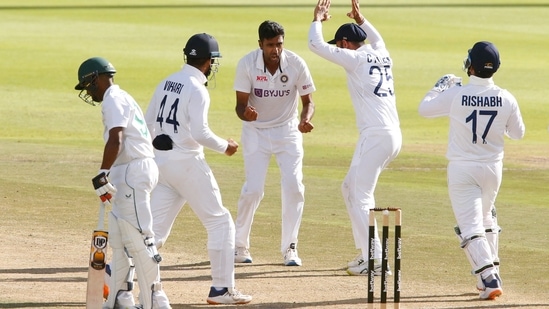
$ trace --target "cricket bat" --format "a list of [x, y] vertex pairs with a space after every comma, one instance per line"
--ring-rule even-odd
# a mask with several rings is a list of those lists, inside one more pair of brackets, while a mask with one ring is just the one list
[[108, 237], [108, 232], [104, 230], [105, 203], [100, 202], [100, 207], [98, 224], [97, 229], [93, 231], [89, 259], [87, 284], [86, 305], [86, 309], [96, 309], [102, 307], [104, 300], [104, 288], [106, 260]]

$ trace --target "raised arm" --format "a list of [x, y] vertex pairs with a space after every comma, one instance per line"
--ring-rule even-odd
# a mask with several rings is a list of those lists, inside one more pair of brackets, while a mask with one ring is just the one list
[[331, 3], [330, 0], [319, 0], [314, 10], [313, 22], [318, 21], [323, 22], [330, 19], [332, 15], [329, 15], [329, 8]]
[[364, 16], [360, 11], [359, 0], [352, 0], [352, 8], [351, 12], [347, 13], [347, 16], [355, 21], [366, 33], [369, 41], [373, 48], [377, 49], [385, 47], [385, 44], [380, 34], [377, 30]]

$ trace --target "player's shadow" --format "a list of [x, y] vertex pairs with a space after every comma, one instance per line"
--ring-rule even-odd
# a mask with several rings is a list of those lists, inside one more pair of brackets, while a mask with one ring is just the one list
[[[7, 275], [11, 274], [22, 275], [27, 274], [30, 276], [22, 276], [15, 278], [4, 278], [0, 279], [0, 283], [5, 282], [16, 284], [19, 282], [43, 282], [41, 283], [50, 282], [87, 282], [87, 277], [88, 267], [72, 267], [62, 268], [56, 267], [58, 268], [29, 268], [7, 269], [0, 269], [0, 275]], [[73, 276], [65, 275], [62, 274], [75, 274], [77, 273], [81, 273], [81, 275]], [[1, 307], [6, 305], [0, 303], [0, 308], [12, 308], [10, 307]], [[62, 275], [64, 276], [54, 276], [56, 275]]]
[[[410, 296], [401, 295], [401, 302], [404, 307], [429, 307], [429, 303], [434, 307], [438, 307], [437, 304], [452, 304], [454, 307], [443, 307], [448, 309], [477, 308], [481, 309], [504, 308], [549, 308], [549, 303], [541, 304], [503, 304], [496, 302], [479, 301], [477, 292], [456, 294]], [[332, 269], [309, 269], [302, 267], [285, 267], [277, 263], [269, 263], [255, 264], [236, 264], [236, 279], [268, 278], [279, 279], [304, 278], [348, 276], [342, 268]], [[58, 268], [34, 268], [0, 269], [0, 275], [16, 274], [21, 275], [28, 274], [28, 276], [0, 279], [0, 283], [16, 284], [20, 282], [86, 282], [87, 267], [74, 267]], [[305, 302], [294, 301], [286, 298], [278, 302], [261, 303], [257, 304], [249, 303], [245, 308], [308, 308], [353, 307], [366, 306], [366, 297], [363, 298], [353, 298], [329, 301], [322, 300], [317, 302], [313, 301]], [[162, 281], [211, 281], [209, 260], [195, 263], [161, 266], [161, 273], [193, 271], [204, 271], [204, 274], [189, 277], [179, 276], [173, 278], [169, 276], [163, 277]], [[82, 308], [85, 304], [81, 302], [5, 302], [0, 304], [0, 308], [52, 308], [67, 307]], [[172, 309], [212, 307], [205, 303], [183, 304], [172, 304]], [[53, 277], [50, 275], [75, 274], [82, 273], [74, 276], [57, 276]], [[387, 302], [391, 302], [393, 298], [389, 297]], [[215, 306], [217, 308], [226, 306]]]
[[[348, 277], [343, 268], [331, 269], [308, 269], [300, 267], [287, 267], [283, 266], [279, 263], [265, 263], [261, 264], [253, 263], [248, 264], [235, 264], [235, 279], [253, 279], [257, 277], [262, 279], [271, 278], [275, 278], [279, 279], [300, 277], [298, 278], [326, 276], [332, 277], [343, 276]], [[162, 281], [188, 281], [209, 280], [211, 277], [209, 272], [210, 270], [210, 265], [209, 261], [199, 262], [200, 263], [161, 266], [161, 271]], [[187, 271], [189, 270], [204, 270], [208, 272], [203, 276], [170, 278], [169, 276], [166, 276], [167, 272], [176, 271]], [[276, 271], [272, 269], [276, 267]]]

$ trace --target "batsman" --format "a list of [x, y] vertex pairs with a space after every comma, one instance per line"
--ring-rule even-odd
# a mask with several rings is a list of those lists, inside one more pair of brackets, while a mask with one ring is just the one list
[[[105, 142], [102, 162], [97, 176], [92, 179], [94, 189], [104, 204], [112, 204], [112, 210], [109, 214], [108, 225], [109, 241], [112, 251], [110, 286], [110, 293], [102, 308], [119, 308], [170, 309], [169, 301], [164, 291], [160, 280], [159, 265], [161, 258], [156, 249], [152, 227], [152, 218], [150, 206], [150, 194], [158, 180], [158, 169], [155, 163], [151, 138], [142, 111], [136, 101], [126, 92], [114, 83], [115, 67], [107, 60], [100, 57], [94, 57], [83, 61], [78, 70], [78, 83], [74, 88], [80, 91], [79, 97], [85, 102], [94, 106], [102, 103], [101, 107]], [[139, 299], [142, 306], [136, 306], [132, 291], [134, 270], [136, 271], [140, 292]]]

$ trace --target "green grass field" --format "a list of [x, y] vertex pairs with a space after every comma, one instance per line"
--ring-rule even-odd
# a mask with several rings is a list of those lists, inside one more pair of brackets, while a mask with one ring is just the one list
[[[210, 90], [212, 101], [210, 120], [211, 128], [222, 137], [239, 140], [241, 123], [234, 112], [235, 96], [232, 86], [236, 62], [247, 52], [257, 47], [257, 26], [266, 19], [276, 20], [286, 28], [285, 47], [300, 54], [308, 63], [316, 85], [314, 131], [304, 137], [305, 152], [304, 167], [306, 191], [306, 206], [300, 236], [300, 254], [306, 267], [342, 268], [355, 254], [348, 216], [340, 194], [340, 185], [351, 159], [357, 134], [343, 70], [313, 54], [307, 48], [307, 33], [316, 1], [295, 0], [267, 1], [156, 1], [96, 1], [77, 4], [73, 1], [3, 0], [0, 4], [0, 193], [0, 236], [11, 239], [0, 253], [0, 260], [13, 262], [13, 266], [0, 266], [0, 288], [4, 289], [22, 281], [6, 277], [12, 268], [22, 269], [58, 267], [85, 267], [90, 233], [97, 221], [97, 200], [90, 181], [99, 168], [103, 144], [100, 108], [89, 106], [79, 99], [74, 89], [79, 63], [92, 56], [106, 56], [118, 70], [114, 81], [134, 96], [145, 110], [157, 82], [183, 65], [182, 47], [193, 33], [208, 32], [217, 38], [223, 55], [215, 89]], [[404, 139], [402, 153], [381, 176], [376, 193], [377, 206], [403, 207], [404, 264], [404, 286], [456, 285], [455, 293], [474, 285], [474, 279], [467, 275], [469, 267], [453, 232], [454, 221], [446, 189], [445, 155], [448, 119], [424, 119], [417, 114], [418, 103], [440, 76], [450, 72], [468, 79], [461, 66], [466, 53], [475, 41], [490, 40], [500, 49], [502, 64], [494, 79], [498, 85], [511, 91], [518, 100], [526, 125], [526, 137], [519, 141], [507, 140], [503, 184], [497, 201], [499, 221], [503, 229], [500, 241], [503, 279], [511, 295], [530, 295], [541, 299], [527, 299], [538, 307], [548, 306], [549, 272], [546, 266], [549, 249], [549, 194], [549, 103], [548, 96], [549, 2], [540, 0], [524, 1], [496, 0], [451, 2], [419, 0], [381, 1], [361, 1], [362, 11], [381, 33], [392, 55], [398, 105]], [[280, 207], [279, 175], [273, 159], [263, 202], [257, 213], [252, 234], [252, 251], [255, 259], [279, 263]], [[205, 230], [187, 207], [182, 213], [164, 250], [168, 253], [184, 252], [202, 262], [205, 256]], [[225, 205], [236, 216], [236, 203], [243, 180], [243, 164], [240, 152], [230, 158], [207, 151], [207, 157], [219, 182]], [[0, 292], [0, 308], [55, 307], [83, 307], [85, 297], [68, 305], [61, 300], [42, 303]], [[331, 9], [332, 20], [324, 24], [324, 37], [330, 40], [340, 24], [351, 21], [345, 16], [350, 1], [334, 0]], [[69, 250], [81, 251], [82, 259], [64, 261], [58, 245]], [[430, 308], [407, 302], [406, 288], [403, 293], [404, 308]], [[85, 289], [85, 272], [74, 279], [80, 290]], [[507, 301], [505, 308], [528, 307], [528, 303]], [[39, 260], [45, 247], [54, 261]], [[464, 303], [449, 303], [446, 308], [463, 308]], [[47, 244], [33, 243], [48, 233]], [[20, 244], [25, 244], [30, 251], [20, 252]], [[487, 308], [499, 308], [492, 303]]]

